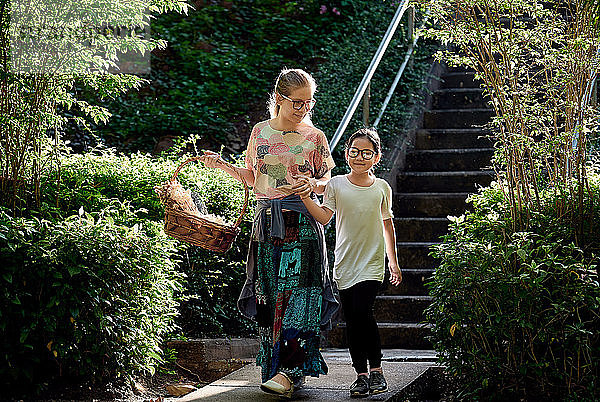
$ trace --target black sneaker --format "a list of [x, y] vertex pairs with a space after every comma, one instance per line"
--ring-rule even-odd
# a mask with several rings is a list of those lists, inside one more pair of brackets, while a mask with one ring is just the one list
[[369, 378], [365, 375], [359, 375], [354, 383], [350, 386], [350, 397], [363, 397], [369, 395]]
[[302, 388], [304, 386], [305, 380], [305, 376], [301, 376], [297, 378], [294, 378], [294, 390], [298, 390]]
[[371, 371], [369, 381], [369, 389], [371, 394], [377, 394], [382, 393], [388, 391], [387, 383], [382, 373], [378, 371]]

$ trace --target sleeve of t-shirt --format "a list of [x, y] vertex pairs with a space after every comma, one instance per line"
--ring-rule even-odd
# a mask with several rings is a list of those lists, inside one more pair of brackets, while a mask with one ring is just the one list
[[245, 164], [247, 168], [252, 170], [255, 165], [256, 161], [256, 141], [257, 135], [259, 131], [258, 125], [255, 125], [253, 128], [249, 139], [245, 157]]
[[335, 197], [336, 193], [335, 188], [335, 182], [334, 180], [330, 180], [326, 186], [325, 188], [322, 207], [323, 206], [334, 212], [336, 211], [336, 201]]
[[312, 151], [312, 157], [311, 157], [315, 171], [315, 178], [319, 178], [323, 177], [326, 173], [335, 167], [335, 163], [330, 151], [329, 145], [326, 137], [322, 131], [318, 130], [318, 132], [315, 144], [315, 150]]
[[382, 180], [383, 185], [384, 189], [384, 194], [382, 202], [381, 207], [382, 216], [383, 220], [393, 218], [392, 203], [392, 189], [386, 181]]

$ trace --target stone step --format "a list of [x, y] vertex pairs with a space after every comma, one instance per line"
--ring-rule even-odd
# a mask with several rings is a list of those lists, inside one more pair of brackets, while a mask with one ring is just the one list
[[462, 129], [419, 129], [416, 134], [415, 145], [415, 149], [446, 149], [487, 148], [493, 146], [493, 141], [489, 138], [483, 137], [489, 135], [489, 131], [479, 128], [464, 128]]
[[492, 109], [484, 108], [475, 108], [471, 109], [437, 109], [426, 111], [423, 117], [423, 128], [429, 129], [476, 128], [481, 127], [490, 121], [490, 119], [494, 116], [494, 112]]
[[446, 73], [466, 73], [464, 72], [474, 73], [474, 71], [471, 67], [463, 66], [465, 65], [461, 65], [457, 66], [446, 66]]
[[197, 374], [199, 379], [204, 382], [212, 382], [237, 369], [244, 366], [244, 360], [250, 360], [256, 357], [259, 349], [259, 342], [257, 338], [218, 338], [214, 339], [198, 339], [176, 340], [168, 341], [166, 344], [168, 348], [176, 351], [177, 358], [176, 363], [192, 372]]
[[397, 286], [392, 285], [387, 277], [386, 277], [383, 287], [382, 285], [381, 295], [419, 295], [426, 296], [429, 294], [425, 284], [433, 275], [434, 271], [433, 269], [411, 269], [400, 266], [402, 274], [402, 282]]
[[481, 169], [489, 166], [494, 152], [494, 148], [472, 148], [470, 149], [445, 149], [423, 150], [413, 150], [408, 152], [406, 158], [406, 171], [425, 171], [429, 172], [434, 171], [442, 172], [447, 171], [472, 171]]
[[435, 91], [433, 95], [432, 104], [432, 109], [451, 109], [474, 108], [489, 108], [488, 102], [483, 95], [483, 89], [479, 88], [448, 88]]
[[377, 297], [375, 301], [374, 308], [375, 318], [377, 322], [389, 322], [412, 323], [418, 323], [424, 321], [424, 311], [431, 303], [432, 297], [425, 295], [383, 295]]
[[471, 71], [458, 71], [454, 72], [449, 72], [441, 76], [441, 88], [480, 88], [481, 81], [475, 79], [475, 72]]
[[[431, 343], [427, 338], [430, 334], [430, 327], [426, 324], [404, 323], [386, 323], [380, 322], [378, 325], [381, 341], [381, 347], [384, 349], [394, 348], [411, 349], [432, 349]], [[327, 339], [329, 343], [329, 347], [344, 348], [348, 347], [345, 329], [345, 323], [342, 322], [335, 325], [327, 334]]]
[[397, 217], [447, 217], [448, 215], [457, 216], [462, 214], [467, 206], [465, 201], [469, 193], [461, 192], [459, 193], [396, 193], [394, 197], [393, 208], [394, 215]]
[[430, 256], [431, 248], [432, 245], [437, 244], [436, 242], [396, 242], [398, 263], [401, 269], [429, 269], [431, 270], [435, 268], [439, 265], [439, 261]]
[[421, 192], [427, 191], [434, 192], [475, 192], [478, 186], [488, 186], [494, 178], [495, 174], [493, 170], [477, 170], [475, 171], [437, 172], [400, 172], [397, 176], [397, 190], [404, 192], [410, 192], [414, 190]]
[[395, 230], [396, 234], [396, 240], [402, 242], [429, 241], [438, 241], [440, 236], [447, 233], [449, 220], [445, 217], [441, 218], [421, 217], [400, 217], [394, 219]]

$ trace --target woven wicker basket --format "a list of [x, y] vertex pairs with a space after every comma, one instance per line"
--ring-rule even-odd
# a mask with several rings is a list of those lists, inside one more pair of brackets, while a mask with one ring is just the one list
[[[186, 212], [185, 211], [175, 210], [167, 206], [165, 209], [165, 224], [164, 229], [167, 234], [175, 238], [212, 251], [225, 252], [230, 249], [236, 237], [240, 230], [239, 225], [247, 208], [249, 192], [248, 187], [244, 179], [240, 177], [244, 186], [245, 196], [244, 203], [239, 216], [232, 226], [220, 224]], [[181, 164], [177, 169], [170, 181], [175, 183], [179, 171], [187, 164], [199, 160], [199, 157], [192, 157]], [[233, 168], [233, 166], [223, 161], [220, 162], [228, 165]]]

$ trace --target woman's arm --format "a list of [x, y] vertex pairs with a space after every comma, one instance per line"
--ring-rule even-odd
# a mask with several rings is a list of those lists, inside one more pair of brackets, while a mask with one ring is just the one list
[[313, 192], [322, 195], [324, 191], [327, 184], [331, 178], [331, 174], [329, 170], [321, 179], [310, 178], [303, 176], [292, 176], [296, 181], [292, 188], [293, 192], [301, 197], [307, 197]]
[[397, 259], [395, 230], [392, 217], [387, 219], [383, 220], [384, 226], [384, 235], [386, 248], [386, 252], [388, 259], [388, 266], [390, 273], [390, 281], [392, 285], [397, 286], [401, 283], [402, 279], [402, 274], [399, 268]]
[[328, 171], [324, 176], [318, 179], [311, 179], [314, 180], [312, 188], [312, 191], [320, 195], [324, 194], [324, 191], [327, 184], [331, 178], [331, 171]]
[[201, 161], [209, 168], [218, 168], [222, 170], [230, 175], [238, 181], [242, 181], [241, 178], [243, 178], [248, 186], [254, 187], [255, 176], [253, 171], [249, 169], [245, 168], [236, 167], [222, 160], [219, 154], [214, 152], [205, 150], [203, 155], [198, 159]]

